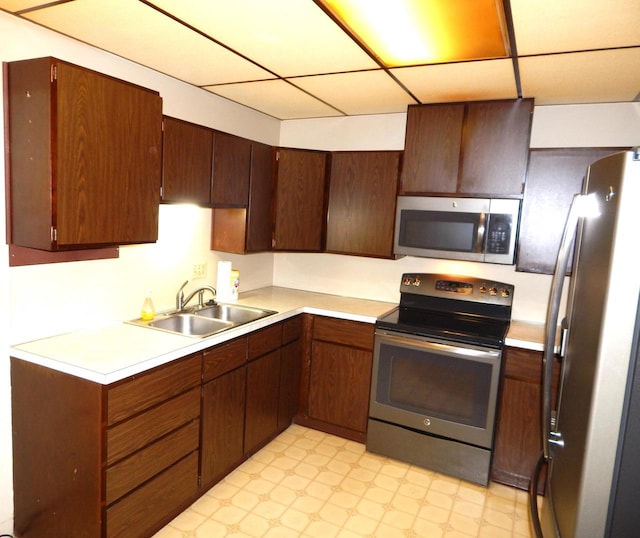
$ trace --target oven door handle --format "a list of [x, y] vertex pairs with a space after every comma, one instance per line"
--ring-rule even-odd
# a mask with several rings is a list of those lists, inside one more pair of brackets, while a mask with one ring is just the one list
[[466, 347], [441, 343], [410, 338], [403, 336], [398, 336], [387, 333], [376, 333], [377, 337], [383, 340], [402, 345], [406, 345], [412, 347], [419, 347], [431, 351], [449, 354], [455, 356], [479, 358], [492, 359], [500, 359], [501, 355], [501, 350], [480, 349], [471, 347]]

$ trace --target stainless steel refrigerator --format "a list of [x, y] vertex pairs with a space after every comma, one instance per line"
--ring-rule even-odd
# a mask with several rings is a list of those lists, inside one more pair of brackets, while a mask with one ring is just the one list
[[[544, 460], [548, 465], [547, 485], [541, 508], [540, 525], [535, 532], [545, 538], [572, 538], [640, 536], [640, 367], [638, 355], [640, 279], [640, 149], [613, 154], [588, 166], [582, 193], [574, 197], [559, 253], [549, 300], [544, 357], [542, 424], [544, 449], [530, 487], [532, 516], [535, 522], [535, 490], [538, 470]], [[551, 376], [560, 298], [571, 245], [576, 245], [562, 341], [561, 373], [557, 401], [551, 399]], [[594, 206], [599, 215], [593, 216]]]

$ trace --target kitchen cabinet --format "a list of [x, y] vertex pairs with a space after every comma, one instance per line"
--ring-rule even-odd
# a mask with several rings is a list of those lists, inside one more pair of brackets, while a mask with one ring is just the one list
[[508, 196], [521, 196], [525, 179], [533, 108], [533, 99], [519, 99], [430, 105], [411, 105], [408, 109], [405, 148], [400, 185], [400, 194], [442, 194]]
[[165, 116], [163, 120], [163, 153], [162, 202], [186, 202], [206, 206], [210, 204], [210, 199], [213, 150], [213, 131], [208, 128], [175, 118]]
[[[581, 192], [584, 178], [589, 164], [605, 156], [622, 150], [623, 148], [566, 148], [562, 149], [537, 149], [530, 152], [528, 171], [522, 210], [517, 255], [516, 270], [521, 271], [546, 274], [553, 274], [565, 223], [574, 195]], [[570, 274], [572, 265], [571, 261], [567, 269]]]
[[251, 453], [275, 436], [278, 428], [279, 389], [282, 335], [282, 324], [276, 324], [249, 334], [249, 362], [247, 368], [247, 394], [244, 449], [245, 453]]
[[251, 141], [234, 135], [216, 131], [214, 135], [213, 148], [213, 165], [211, 191], [211, 206], [216, 207], [237, 207], [246, 208], [249, 200], [249, 188], [251, 161]]
[[273, 147], [256, 142], [251, 142], [251, 159], [250, 168], [248, 204], [246, 208], [214, 208], [212, 216], [211, 250], [244, 254], [271, 250], [272, 235], [273, 163]]
[[278, 430], [281, 431], [287, 428], [293, 421], [298, 411], [299, 401], [302, 349], [302, 316], [297, 316], [282, 323], [282, 338], [278, 416]]
[[296, 420], [305, 425], [363, 443], [366, 436], [373, 353], [374, 325], [366, 323], [319, 316], [313, 316], [311, 330], [311, 340], [303, 367], [302, 382], [305, 386], [305, 399], [302, 416]]
[[109, 537], [136, 537], [150, 535], [198, 496], [198, 475], [201, 357], [198, 353], [108, 386], [101, 385], [21, 360], [11, 359], [14, 469], [15, 530], [23, 538], [104, 536]]
[[105, 536], [121, 538], [151, 536], [224, 476], [289, 425], [298, 407], [302, 318], [294, 317], [106, 386], [12, 357], [11, 361], [15, 518], [15, 531], [25, 538]]
[[203, 361], [202, 424], [201, 481], [203, 488], [211, 486], [243, 460], [244, 452], [244, 432], [246, 393], [247, 337], [241, 337], [212, 348], [204, 352]]
[[281, 148], [276, 151], [275, 192], [275, 218], [273, 248], [280, 251], [302, 251], [319, 252], [324, 250], [326, 235], [326, 208], [325, 201], [327, 162], [327, 152]]
[[54, 58], [41, 58], [8, 63], [9, 174], [11, 241], [14, 245], [50, 251], [58, 251], [112, 245], [152, 242], [157, 241], [162, 145], [162, 101], [158, 93]]
[[[504, 366], [496, 433], [495, 445], [490, 476], [491, 480], [527, 490], [532, 472], [542, 449], [541, 435], [542, 352], [510, 347], [505, 347], [503, 355]], [[555, 362], [553, 389], [555, 394], [557, 390], [559, 371], [559, 363]], [[544, 474], [539, 485], [541, 494], [544, 490]]]
[[393, 238], [400, 157], [401, 151], [360, 151], [358, 152], [335, 152], [331, 154], [330, 179], [330, 187], [328, 205], [326, 250], [330, 252], [375, 257], [391, 258], [393, 254]]

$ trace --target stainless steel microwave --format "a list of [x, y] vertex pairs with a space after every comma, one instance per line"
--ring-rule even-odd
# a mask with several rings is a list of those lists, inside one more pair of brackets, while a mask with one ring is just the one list
[[520, 199], [459, 198], [442, 197], [399, 196], [397, 202], [394, 247], [394, 254], [504, 264], [514, 264], [517, 232], [520, 210]]

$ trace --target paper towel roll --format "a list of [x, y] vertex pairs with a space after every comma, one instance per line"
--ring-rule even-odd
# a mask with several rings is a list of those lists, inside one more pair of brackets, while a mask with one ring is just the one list
[[217, 271], [217, 283], [216, 288], [218, 301], [227, 302], [231, 301], [233, 299], [232, 294], [232, 290], [230, 284], [231, 279], [232, 263], [229, 261], [219, 261]]

